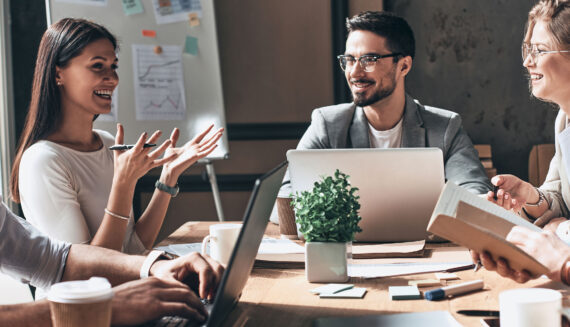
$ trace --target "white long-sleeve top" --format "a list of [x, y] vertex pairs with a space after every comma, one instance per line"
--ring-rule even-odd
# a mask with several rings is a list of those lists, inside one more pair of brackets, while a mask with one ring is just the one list
[[[111, 189], [114, 169], [112, 151], [107, 148], [114, 144], [114, 138], [110, 133], [99, 130], [95, 130], [102, 140], [104, 145], [101, 149], [91, 152], [83, 152], [71, 149], [53, 142], [44, 140], [36, 142], [24, 152], [19, 169], [19, 188], [22, 207], [26, 219], [41, 231], [54, 238], [73, 243], [89, 243], [101, 224]], [[134, 228], [135, 223], [131, 209], [131, 214], [123, 244], [123, 252], [134, 254], [141, 254], [145, 249]]]

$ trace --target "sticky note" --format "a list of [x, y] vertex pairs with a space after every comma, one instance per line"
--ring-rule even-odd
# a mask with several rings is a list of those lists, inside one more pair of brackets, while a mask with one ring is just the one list
[[352, 288], [347, 290], [346, 290], [331, 294], [332, 293], [322, 293], [318, 296], [321, 298], [362, 298], [365, 294], [367, 290], [366, 288]]
[[313, 289], [309, 290], [309, 292], [317, 294], [326, 293], [335, 293], [349, 289], [353, 288], [355, 286], [352, 284], [329, 284]]
[[460, 278], [454, 273], [435, 273], [435, 277], [439, 280], [455, 280]]
[[122, 4], [125, 15], [130, 15], [139, 14], [144, 12], [144, 9], [142, 4], [140, 0], [122, 0]]
[[392, 300], [401, 300], [420, 299], [421, 297], [420, 292], [417, 286], [390, 286], [389, 289], [389, 294]]
[[189, 23], [191, 27], [199, 26], [200, 24], [200, 20], [197, 13], [193, 12], [194, 13], [189, 13]]
[[185, 42], [184, 52], [193, 55], [197, 55], [198, 53], [198, 39], [194, 37], [190, 36], [187, 36]]
[[412, 280], [407, 283], [411, 286], [423, 287], [434, 286], [439, 286], [441, 285], [441, 281], [437, 279], [426, 279], [424, 280]]
[[142, 35], [145, 37], [150, 37], [155, 38], [156, 36], [156, 31], [154, 30], [147, 30], [143, 29], [142, 31]]

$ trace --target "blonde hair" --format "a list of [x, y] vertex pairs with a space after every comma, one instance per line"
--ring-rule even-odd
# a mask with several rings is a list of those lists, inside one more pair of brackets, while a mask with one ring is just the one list
[[532, 32], [536, 22], [540, 20], [545, 22], [550, 33], [553, 41], [560, 50], [567, 49], [570, 44], [570, 0], [541, 0], [531, 9], [528, 15], [528, 20], [526, 26], [526, 32], [524, 40], [525, 43], [529, 43], [532, 36]]

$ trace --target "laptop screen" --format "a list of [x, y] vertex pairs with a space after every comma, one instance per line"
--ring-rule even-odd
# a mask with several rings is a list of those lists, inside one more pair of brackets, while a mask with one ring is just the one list
[[284, 162], [266, 174], [257, 179], [243, 219], [243, 226], [235, 245], [230, 259], [218, 289], [213, 307], [207, 325], [211, 327], [221, 325], [227, 315], [238, 301], [242, 291], [249, 277], [274, 204], [286, 170], [286, 166], [287, 162]]

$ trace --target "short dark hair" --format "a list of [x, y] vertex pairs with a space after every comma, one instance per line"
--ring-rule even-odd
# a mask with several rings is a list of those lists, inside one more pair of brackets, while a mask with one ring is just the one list
[[[404, 56], [411, 56], [413, 60], [415, 53], [415, 40], [413, 32], [408, 23], [402, 18], [390, 12], [366, 11], [358, 14], [346, 20], [346, 25], [348, 33], [359, 30], [368, 31], [372, 32], [386, 39], [389, 50], [395, 53], [400, 53]], [[393, 58], [396, 61], [400, 58]]]

